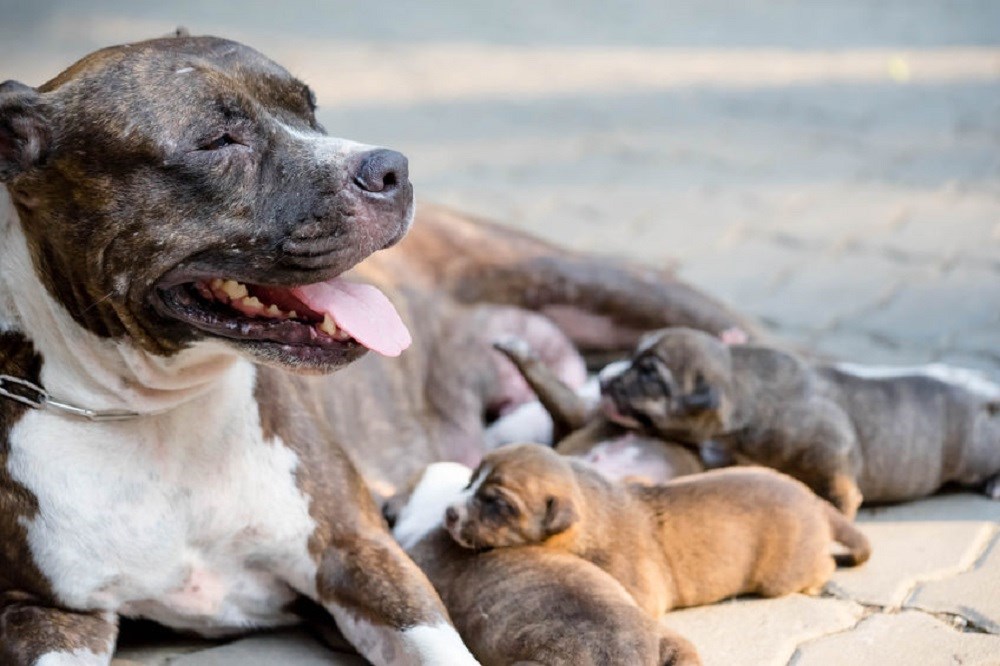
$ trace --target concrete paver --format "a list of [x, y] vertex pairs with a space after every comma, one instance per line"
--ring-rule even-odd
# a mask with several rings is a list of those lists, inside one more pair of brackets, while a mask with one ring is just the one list
[[[222, 3], [133, 3], [111, 0], [100, 3], [7, 3], [0, 26], [0, 76], [38, 84], [81, 55], [104, 45], [168, 33], [178, 24], [247, 41], [289, 67], [319, 91], [321, 121], [332, 133], [403, 150], [420, 197], [500, 220], [578, 249], [621, 254], [661, 266], [678, 266], [680, 275], [757, 317], [794, 342], [850, 361], [906, 365], [937, 360], [981, 369], [1000, 380], [1000, 33], [1000, 4], [990, 0], [829, 3], [824, 0], [674, 3], [638, 2], [625, 13], [615, 3], [426, 3], [404, 0], [378, 13], [367, 3], [283, 3], [280, 9], [252, 3], [237, 13]], [[861, 523], [875, 545], [873, 559], [859, 569], [837, 571], [825, 597], [737, 601], [671, 613], [664, 622], [695, 640], [707, 664], [830, 666], [845, 664], [999, 664], [1000, 504], [966, 492], [862, 512]], [[210, 645], [182, 640], [122, 648], [119, 658], [148, 666], [364, 663], [357, 657], [337, 655], [304, 633], [287, 632]]]
[[[942, 498], [935, 498], [916, 505], [912, 504], [882, 508], [874, 515], [868, 509], [861, 512], [857, 520], [873, 545], [873, 557], [862, 567], [838, 570], [828, 587], [833, 594], [863, 603], [893, 608], [903, 604], [920, 581], [937, 580], [970, 570], [997, 532], [997, 522], [976, 519], [976, 501], [970, 498], [967, 502], [942, 502]], [[922, 507], [927, 515], [913, 515]], [[992, 574], [1000, 576], [1000, 566]], [[995, 503], [983, 498], [982, 502]], [[932, 518], [936, 510], [939, 516]]]
[[884, 666], [888, 664], [918, 664], [922, 666], [952, 666], [956, 664], [983, 666], [997, 666], [1000, 662], [1000, 636], [977, 633], [963, 633], [928, 615], [912, 611], [904, 611], [897, 614], [877, 614], [864, 619], [851, 631], [837, 634], [802, 645], [789, 662], [788, 666], [832, 666], [838, 664], [850, 664], [854, 666]]
[[905, 606], [935, 612], [946, 612], [966, 618], [976, 626], [995, 634], [1000, 634], [1000, 531], [994, 536], [986, 551], [970, 570], [955, 576], [920, 584], [905, 602]]
[[252, 637], [236, 641], [226, 645], [178, 657], [169, 661], [170, 666], [247, 666], [251, 664], [310, 666], [364, 666], [367, 662], [357, 655], [337, 653], [327, 648], [312, 638], [299, 632], [282, 632], [276, 634]]
[[787, 663], [799, 644], [817, 637], [845, 630], [855, 625], [864, 613], [864, 608], [852, 602], [826, 598], [814, 598], [801, 595], [792, 595], [779, 599], [741, 599], [704, 607], [679, 610], [668, 613], [664, 620], [665, 624], [691, 640], [698, 649], [705, 666], [732, 666], [736, 664], [753, 664], [761, 666], [781, 666]]

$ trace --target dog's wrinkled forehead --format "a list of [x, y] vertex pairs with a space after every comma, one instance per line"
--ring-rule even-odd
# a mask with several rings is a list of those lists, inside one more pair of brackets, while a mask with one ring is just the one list
[[146, 138], [169, 146], [191, 140], [192, 125], [216, 122], [259, 121], [264, 112], [290, 125], [314, 125], [315, 98], [309, 88], [271, 60], [249, 47], [213, 37], [163, 39], [101, 50], [83, 59], [38, 89], [43, 93], [54, 93], [64, 110], [73, 114], [74, 122], [66, 128], [86, 128], [89, 137], [105, 134], [136, 141]]

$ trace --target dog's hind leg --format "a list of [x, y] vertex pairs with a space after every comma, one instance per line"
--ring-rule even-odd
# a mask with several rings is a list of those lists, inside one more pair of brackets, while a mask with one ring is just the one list
[[558, 442], [570, 433], [584, 426], [589, 414], [588, 406], [576, 391], [567, 384], [535, 354], [528, 343], [518, 338], [507, 337], [494, 342], [494, 347], [503, 354], [514, 364], [550, 415], [553, 421], [553, 441]]
[[40, 605], [31, 596], [8, 592], [0, 596], [0, 662], [6, 666], [105, 666], [110, 664], [118, 634], [117, 615], [107, 612], [82, 613]]
[[591, 352], [631, 350], [643, 332], [668, 326], [686, 326], [717, 334], [737, 327], [758, 338], [759, 327], [714, 299], [678, 279], [668, 271], [642, 266], [636, 263], [568, 251], [512, 229], [477, 220], [444, 209], [427, 206], [420, 208], [414, 228], [400, 246], [401, 251], [392, 261], [403, 261], [410, 279], [415, 276], [465, 303], [488, 303], [517, 306], [545, 313], [584, 351]]

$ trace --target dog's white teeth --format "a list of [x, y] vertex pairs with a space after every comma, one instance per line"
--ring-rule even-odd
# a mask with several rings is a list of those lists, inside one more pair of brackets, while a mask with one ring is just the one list
[[246, 314], [253, 316], [264, 314], [265, 307], [257, 297], [245, 297], [240, 300], [241, 310]]
[[338, 333], [338, 329], [335, 323], [329, 314], [325, 314], [323, 322], [318, 326], [319, 330], [334, 338]]
[[208, 282], [210, 288], [214, 291], [223, 291], [224, 281], [218, 277], [213, 279]]
[[342, 341], [346, 341], [351, 339], [351, 335], [342, 329], [339, 329], [333, 336], [335, 340]]
[[285, 314], [282, 310], [275, 305], [271, 304], [263, 313], [270, 318], [282, 318]]
[[288, 318], [293, 319], [299, 318], [298, 317], [297, 312], [293, 310], [287, 313]]
[[225, 280], [221, 285], [221, 289], [230, 299], [235, 300], [247, 297], [249, 294], [247, 287], [241, 283], [234, 280]]

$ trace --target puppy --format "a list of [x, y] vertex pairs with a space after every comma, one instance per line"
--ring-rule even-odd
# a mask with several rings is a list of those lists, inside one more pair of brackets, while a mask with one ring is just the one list
[[863, 562], [870, 556], [869, 540], [840, 513], [798, 481], [765, 468], [733, 468], [689, 476], [658, 486], [613, 483], [586, 465], [541, 446], [528, 444], [503, 447], [487, 455], [459, 499], [446, 508], [445, 526], [456, 543], [472, 550], [531, 545], [576, 555], [598, 565], [619, 581], [645, 611], [656, 619], [668, 609], [712, 603], [725, 598], [748, 593], [771, 597], [796, 592], [819, 592], [836, 566], [829, 550], [834, 539], [849, 549], [835, 562], [853, 566]]
[[522, 405], [516, 412], [491, 424], [486, 436], [492, 446], [522, 441], [553, 443], [558, 452], [587, 461], [607, 477], [616, 480], [642, 480], [648, 483], [663, 483], [675, 477], [703, 471], [705, 466], [701, 459], [687, 447], [611, 420], [599, 409], [601, 378], [614, 375], [624, 369], [628, 362], [612, 363], [581, 389], [575, 390], [541, 359], [523, 338], [509, 336], [493, 342], [493, 346], [512, 363], [538, 398], [538, 402]]
[[631, 664], [657, 666], [672, 664], [693, 666], [701, 663], [692, 644], [643, 613], [623, 587], [598, 567], [570, 554], [536, 546], [479, 552], [458, 547], [443, 528], [443, 512], [468, 483], [472, 470], [456, 463], [439, 463], [429, 466], [410, 489], [391, 498], [383, 509], [399, 542], [427, 574], [442, 597], [463, 639], [483, 665], [538, 664], [575, 666]]
[[810, 363], [790, 353], [756, 345], [726, 346], [714, 337], [688, 329], [667, 329], [647, 335], [627, 369], [605, 381], [601, 389], [610, 405], [608, 415], [619, 422], [657, 436], [694, 444], [712, 439], [732, 454], [785, 472], [801, 480], [852, 518], [862, 500], [883, 502], [913, 499], [933, 493], [947, 482], [982, 487], [995, 499], [1000, 497], [1000, 387], [973, 372], [939, 365], [891, 370], [844, 364]]

